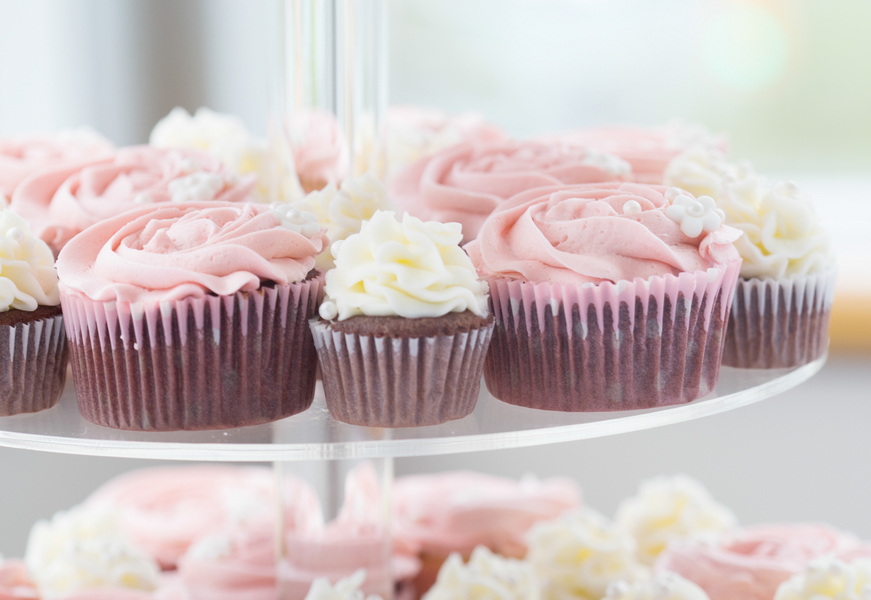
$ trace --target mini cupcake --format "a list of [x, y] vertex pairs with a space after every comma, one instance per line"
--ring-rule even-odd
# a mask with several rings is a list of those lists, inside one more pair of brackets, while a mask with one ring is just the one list
[[743, 259], [727, 332], [722, 364], [742, 368], [779, 368], [794, 367], [813, 361], [824, 354], [828, 345], [828, 327], [837, 271], [829, 234], [820, 224], [810, 199], [791, 181], [768, 184], [745, 163], [729, 164], [721, 154], [711, 150], [695, 149], [680, 156], [672, 162], [666, 174], [667, 183], [697, 194], [702, 193], [712, 196], [725, 214], [727, 224], [745, 233], [735, 244]]
[[465, 242], [475, 239], [484, 220], [509, 197], [532, 188], [557, 185], [631, 180], [631, 169], [628, 163], [616, 157], [583, 147], [526, 141], [505, 140], [501, 142], [485, 144], [467, 142], [456, 145], [420, 160], [403, 170], [390, 184], [390, 195], [401, 209], [420, 219], [447, 222], [458, 222], [462, 225]]
[[491, 337], [494, 322], [487, 308], [487, 286], [479, 281], [468, 257], [459, 246], [462, 235], [460, 224], [425, 223], [406, 214], [399, 223], [392, 212], [378, 212], [356, 233], [332, 248], [337, 267], [327, 273], [326, 299], [320, 308], [320, 318], [311, 322], [323, 377], [327, 405], [333, 418], [350, 424], [390, 427], [433, 425], [471, 414], [477, 400], [484, 357]]
[[67, 348], [59, 297], [57, 276], [51, 252], [46, 244], [33, 236], [27, 223], [10, 209], [0, 210], [0, 416], [37, 412], [52, 407], [58, 402], [64, 386], [67, 360]]
[[728, 310], [741, 261], [732, 243], [741, 233], [722, 225], [722, 215], [715, 210], [712, 199], [681, 194], [667, 197], [665, 187], [623, 183], [538, 188], [514, 196], [486, 221], [477, 240], [465, 246], [480, 274], [489, 281], [496, 326], [485, 368], [485, 378], [491, 394], [508, 403], [534, 408], [564, 411], [601, 411], [639, 409], [687, 402], [711, 392], [717, 382]]
[[581, 493], [577, 485], [569, 479], [557, 478], [540, 481], [530, 476], [519, 481], [478, 473], [460, 471], [402, 477], [395, 482], [393, 489], [394, 521], [394, 539], [397, 544], [415, 550], [422, 563], [422, 569], [415, 582], [418, 593], [422, 594], [432, 586], [443, 563], [454, 552], [467, 561], [476, 547], [483, 546], [502, 556], [522, 558], [527, 550], [525, 537], [530, 528], [539, 522], [553, 519], [581, 505]]
[[814, 561], [829, 556], [848, 562], [857, 559], [871, 557], [871, 547], [854, 536], [820, 525], [798, 524], [756, 526], [724, 536], [716, 542], [684, 542], [671, 545], [658, 559], [654, 567], [657, 572], [670, 571], [678, 574], [702, 587], [712, 600], [772, 600], [781, 584], [804, 570]]
[[19, 186], [12, 198], [11, 207], [29, 222], [35, 234], [48, 243], [56, 255], [71, 238], [91, 225], [142, 205], [151, 203], [204, 201], [233, 202], [247, 201], [257, 178], [252, 175], [238, 179], [215, 157], [199, 151], [138, 146], [119, 150], [116, 154], [86, 163], [44, 170], [30, 177]]
[[323, 279], [314, 268], [315, 258], [327, 242], [314, 217], [282, 206], [227, 203], [174, 203], [147, 206], [98, 223], [75, 237], [58, 258], [60, 290], [80, 411], [86, 419], [98, 424], [123, 429], [158, 431], [229, 428], [275, 420], [306, 410], [313, 399], [317, 359], [307, 325], [319, 302]]

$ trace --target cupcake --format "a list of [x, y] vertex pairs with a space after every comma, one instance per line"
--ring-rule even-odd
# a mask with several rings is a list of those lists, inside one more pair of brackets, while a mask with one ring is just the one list
[[98, 159], [111, 157], [114, 151], [112, 143], [91, 129], [83, 127], [78, 129], [61, 131], [53, 134], [31, 135], [9, 138], [0, 138], [0, 196], [12, 197], [15, 190], [26, 178], [40, 171], [71, 167], [80, 164], [86, 164]]
[[243, 467], [208, 465], [194, 465], [139, 469], [116, 477], [93, 492], [86, 501], [86, 506], [105, 506], [117, 513], [121, 530], [131, 540], [156, 559], [163, 569], [174, 569], [179, 559], [194, 542], [210, 534], [222, 531], [234, 525], [243, 525], [270, 515], [276, 500], [274, 492], [274, 475], [270, 469], [259, 467]]
[[821, 525], [766, 525], [756, 526], [725, 536], [715, 543], [698, 541], [673, 544], [660, 556], [655, 565], [656, 572], [672, 571], [702, 587], [712, 600], [772, 600], [779, 586], [793, 576], [802, 572], [812, 561], [829, 556], [845, 561], [871, 557], [871, 547], [853, 536]]
[[67, 360], [67, 348], [60, 305], [57, 276], [51, 252], [46, 244], [33, 236], [27, 223], [10, 209], [0, 210], [0, 417], [23, 413], [32, 413], [52, 407], [58, 402], [64, 386]]
[[871, 559], [860, 559], [848, 563], [833, 557], [825, 557], [811, 562], [802, 573], [796, 575], [780, 585], [773, 600], [864, 600], [871, 597]]
[[820, 224], [811, 201], [792, 181], [778, 182], [772, 185], [756, 175], [747, 163], [731, 164], [717, 151], [698, 149], [683, 154], [672, 162], [666, 174], [666, 182], [691, 192], [711, 195], [725, 214], [727, 224], [745, 233], [735, 244], [743, 260], [726, 337], [723, 364], [741, 368], [784, 368], [802, 365], [821, 357], [828, 347], [828, 328], [837, 272], [830, 237]]
[[422, 569], [415, 582], [418, 593], [423, 593], [431, 587], [442, 564], [454, 552], [467, 561], [476, 547], [483, 546], [502, 556], [522, 558], [527, 550], [525, 537], [530, 528], [538, 522], [554, 519], [567, 511], [581, 507], [581, 494], [576, 484], [568, 479], [557, 478], [541, 481], [528, 477], [519, 481], [480, 473], [459, 471], [425, 475], [408, 476], [397, 479], [393, 487], [394, 539], [397, 544], [414, 550], [422, 563]]
[[487, 308], [487, 288], [477, 277], [470, 260], [459, 246], [462, 235], [459, 223], [423, 222], [406, 214], [399, 223], [392, 212], [379, 211], [355, 234], [333, 247], [336, 267], [326, 274], [326, 298], [319, 310], [320, 318], [311, 322], [322, 373], [327, 406], [333, 418], [351, 424], [388, 427], [433, 425], [471, 414], [477, 399], [483, 362], [492, 332], [493, 320]]
[[693, 148], [710, 148], [725, 152], [727, 147], [727, 140], [724, 136], [713, 135], [700, 125], [676, 121], [666, 125], [657, 127], [607, 126], [573, 131], [547, 136], [541, 139], [548, 143], [556, 143], [593, 148], [616, 156], [628, 162], [631, 167], [634, 181], [652, 184], [662, 184], [664, 175], [671, 162], [683, 152]]
[[306, 322], [317, 313], [323, 279], [314, 268], [315, 258], [327, 242], [314, 217], [282, 206], [238, 203], [163, 203], [140, 208], [101, 222], [78, 234], [64, 249], [58, 259], [61, 297], [80, 412], [90, 422], [121, 429], [159, 431], [231, 428], [271, 421], [302, 412], [312, 403], [317, 359]]
[[256, 179], [253, 175], [240, 179], [231, 174], [217, 158], [199, 151], [174, 149], [162, 149], [141, 146], [120, 149], [114, 156], [72, 166], [44, 170], [23, 182], [12, 197], [11, 207], [30, 223], [36, 235], [48, 243], [56, 255], [73, 236], [94, 224], [145, 204], [172, 202], [208, 201], [231, 202], [247, 201]]
[[629, 180], [631, 173], [629, 165], [619, 158], [582, 147], [522, 141], [505, 141], [497, 143], [483, 144], [467, 142], [456, 145], [417, 161], [397, 175], [390, 185], [390, 195], [401, 209], [420, 219], [447, 222], [460, 222], [465, 241], [474, 240], [486, 217], [503, 204], [508, 197], [532, 188], [565, 184], [574, 184]]
[[560, 411], [601, 411], [639, 409], [688, 402], [709, 393], [717, 382], [728, 310], [741, 261], [732, 243], [741, 233], [722, 224], [722, 215], [716, 211], [710, 198], [666, 194], [666, 188], [626, 182], [538, 188], [512, 197], [484, 223], [477, 240], [465, 246], [480, 274], [489, 282], [496, 327], [484, 370], [487, 386], [494, 396], [513, 405]]

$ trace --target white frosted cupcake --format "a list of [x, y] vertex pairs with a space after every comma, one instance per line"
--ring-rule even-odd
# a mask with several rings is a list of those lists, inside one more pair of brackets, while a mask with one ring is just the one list
[[487, 308], [487, 285], [479, 281], [472, 262], [459, 246], [462, 236], [460, 224], [453, 223], [423, 222], [406, 214], [400, 223], [391, 212], [378, 211], [359, 231], [333, 247], [336, 267], [327, 273], [325, 291], [328, 296], [320, 308], [320, 318], [310, 321], [322, 371], [327, 405], [334, 419], [353, 424], [390, 427], [432, 425], [471, 414], [477, 399], [484, 359], [493, 329], [493, 319]]
[[837, 272], [829, 234], [820, 224], [811, 201], [793, 182], [783, 181], [770, 185], [746, 163], [731, 164], [716, 150], [695, 148], [673, 160], [665, 174], [665, 183], [697, 194], [712, 196], [726, 215], [726, 224], [743, 231], [744, 235], [734, 243], [743, 260], [731, 312], [723, 354], [723, 365], [744, 368], [776, 368], [793, 367], [813, 361], [823, 355], [828, 345], [828, 326]]

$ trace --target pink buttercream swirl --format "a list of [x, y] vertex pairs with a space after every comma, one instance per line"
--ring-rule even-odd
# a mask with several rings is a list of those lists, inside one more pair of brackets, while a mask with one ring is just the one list
[[213, 293], [221, 296], [258, 289], [265, 280], [282, 286], [304, 280], [314, 267], [316, 257], [328, 242], [323, 230], [310, 237], [282, 226], [279, 218], [268, 206], [242, 203], [169, 203], [144, 207], [98, 223], [74, 238], [61, 252], [56, 264], [64, 291], [83, 294], [94, 301], [119, 301], [132, 303], [142, 301], [173, 301]]
[[[506, 141], [501, 143], [487, 144], [461, 143], [419, 160], [398, 174], [390, 186], [390, 195], [400, 208], [425, 221], [458, 222], [462, 224], [464, 237], [467, 241], [475, 238], [484, 220], [508, 198], [528, 189], [546, 186], [625, 180], [629, 175], [628, 170], [610, 169], [607, 160], [591, 156], [586, 149], [564, 145], [517, 141]], [[611, 166], [620, 167], [611, 159]]]
[[31, 223], [37, 235], [57, 251], [75, 235], [93, 224], [122, 213], [141, 204], [161, 203], [179, 199], [200, 201], [237, 202], [248, 200], [257, 179], [253, 175], [237, 180], [218, 159], [206, 153], [187, 149], [161, 149], [147, 146], [120, 149], [114, 157], [68, 167], [45, 170], [23, 182], [12, 198], [12, 207]]
[[566, 511], [581, 506], [581, 493], [576, 484], [568, 479], [528, 480], [516, 480], [471, 472], [462, 471], [402, 477], [394, 485], [394, 533], [397, 543], [422, 552], [445, 556], [452, 552], [459, 552], [467, 556], [479, 544], [503, 555], [522, 557], [526, 553], [525, 535], [536, 522], [555, 518]]
[[793, 575], [803, 571], [810, 561], [825, 556], [834, 556], [848, 562], [857, 558], [871, 558], [871, 545], [863, 543], [855, 536], [838, 531], [823, 525], [797, 524], [793, 525], [767, 525], [752, 527], [725, 537], [717, 543], [685, 542], [672, 545], [659, 557], [655, 566], [656, 571], [672, 571], [694, 582], [704, 589], [712, 600], [772, 600], [779, 585]]
[[539, 138], [548, 143], [560, 143], [592, 148], [618, 156], [630, 164], [636, 181], [644, 183], [662, 184], [665, 171], [670, 161], [688, 148], [701, 145], [713, 147], [725, 152], [728, 145], [725, 136], [712, 136], [700, 126], [680, 123], [673, 123], [658, 127], [610, 126], [565, 132]]
[[35, 600], [40, 598], [35, 584], [31, 579], [24, 563], [19, 560], [10, 560], [4, 561], [0, 557], [0, 600]]
[[339, 123], [331, 113], [325, 111], [317, 110], [298, 114], [288, 121], [288, 133], [298, 177], [305, 191], [309, 192], [321, 188], [331, 181], [338, 183], [345, 177], [348, 166], [349, 150]]
[[90, 162], [97, 159], [111, 157], [114, 148], [110, 141], [91, 131], [73, 132], [61, 132], [51, 135], [34, 135], [12, 138], [0, 139], [0, 193], [10, 198], [18, 186], [29, 176], [46, 169], [65, 168]]
[[174, 568], [178, 560], [196, 540], [241, 522], [250, 523], [270, 515], [275, 500], [273, 475], [270, 469], [255, 467], [206, 466], [185, 466], [142, 469], [123, 474], [97, 489], [85, 502], [92, 505], [107, 505], [117, 512], [123, 532], [141, 548], [150, 554], [166, 569]]
[[709, 234], [691, 238], [682, 233], [679, 224], [664, 214], [669, 202], [665, 195], [666, 187], [629, 183], [603, 183], [534, 189], [519, 194], [504, 203], [484, 224], [476, 240], [465, 247], [479, 272], [483, 275], [530, 281], [569, 284], [613, 282], [700, 271], [738, 261], [739, 256], [732, 243], [741, 233], [725, 225]]

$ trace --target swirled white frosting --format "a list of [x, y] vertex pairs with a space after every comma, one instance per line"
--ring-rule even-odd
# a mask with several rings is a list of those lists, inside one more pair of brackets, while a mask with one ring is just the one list
[[10, 210], [4, 208], [0, 213], [0, 313], [12, 309], [34, 311], [38, 305], [55, 306], [59, 304], [58, 279], [52, 254], [46, 243], [31, 234], [30, 228], [26, 221]]
[[348, 577], [338, 580], [336, 584], [332, 585], [326, 577], [318, 578], [313, 581], [305, 600], [381, 600], [381, 596], [374, 594], [366, 596], [360, 588], [364, 583], [366, 576], [366, 569], [360, 569]]
[[466, 565], [458, 553], [451, 554], [440, 569], [435, 585], [423, 596], [423, 600], [540, 600], [540, 586], [534, 570], [527, 561], [500, 557], [483, 546], [478, 546], [473, 551], [469, 561]]
[[609, 585], [616, 581], [636, 582], [646, 579], [650, 571], [636, 559], [636, 544], [632, 536], [614, 526], [598, 513], [587, 508], [568, 513], [558, 519], [536, 525], [528, 534], [528, 552], [526, 559], [532, 564], [541, 582], [544, 600], [561, 600], [571, 598], [579, 598], [585, 600], [599, 600], [605, 595]]
[[709, 600], [709, 597], [702, 588], [678, 575], [670, 572], [664, 572], [657, 574], [654, 578], [645, 581], [632, 583], [622, 581], [611, 584], [608, 588], [606, 596], [601, 600]]
[[621, 529], [634, 537], [638, 545], [638, 557], [644, 564], [651, 565], [670, 542], [713, 537], [738, 525], [737, 519], [729, 509], [715, 501], [704, 486], [690, 477], [679, 475], [670, 477], [659, 477], [642, 482], [638, 494], [623, 501], [618, 508], [614, 523]]
[[[375, 212], [381, 210], [395, 210], [395, 206], [388, 196], [385, 185], [371, 174], [365, 174], [357, 178], [344, 178], [340, 188], [331, 182], [321, 190], [311, 192], [302, 199], [292, 203], [293, 208], [315, 214], [320, 225], [324, 228], [331, 243], [342, 240], [359, 231], [364, 221], [371, 219]], [[317, 259], [317, 266], [323, 270], [331, 269], [335, 265], [329, 246]]]
[[871, 560], [860, 559], [848, 564], [832, 556], [811, 562], [803, 572], [794, 576], [780, 585], [773, 600], [871, 600]]
[[406, 214], [400, 223], [393, 212], [377, 211], [369, 221], [363, 223], [361, 231], [332, 246], [336, 267], [327, 273], [325, 290], [327, 298], [321, 307], [321, 316], [326, 319], [337, 318], [343, 320], [357, 315], [380, 316], [396, 315], [408, 318], [437, 317], [453, 312], [471, 311], [480, 316], [487, 316], [487, 285], [478, 279], [473, 263], [459, 245], [462, 239], [461, 225], [454, 223], [424, 222]]
[[681, 154], [670, 163], [665, 173], [665, 183], [688, 191], [697, 196], [710, 195], [726, 215], [726, 224], [742, 230], [746, 234], [734, 243], [743, 259], [741, 277], [780, 278], [820, 272], [832, 265], [833, 253], [828, 233], [821, 226], [810, 199], [792, 182], [780, 182], [769, 186], [763, 178], [755, 174], [749, 163], [730, 164], [717, 149], [696, 147]]
[[153, 590], [158, 586], [159, 568], [153, 558], [132, 544], [120, 533], [116, 513], [102, 508], [80, 506], [57, 514], [49, 521], [39, 521], [32, 528], [26, 549], [25, 562], [38, 587], [43, 598], [55, 598], [74, 592], [93, 589], [118, 588]]

